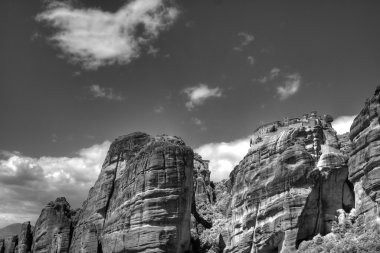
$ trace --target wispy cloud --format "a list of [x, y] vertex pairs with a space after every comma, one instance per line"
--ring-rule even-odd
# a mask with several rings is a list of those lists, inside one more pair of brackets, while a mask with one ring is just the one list
[[259, 78], [255, 80], [262, 84], [270, 83], [275, 86], [277, 95], [280, 100], [286, 100], [291, 96], [297, 93], [301, 87], [302, 81], [301, 75], [297, 72], [285, 72], [280, 69], [275, 67], [270, 70], [268, 74]]
[[102, 87], [96, 84], [89, 86], [89, 90], [93, 98], [102, 98], [110, 100], [120, 101], [124, 100], [124, 97], [120, 95], [115, 93], [115, 92], [112, 88], [108, 88]]
[[178, 9], [172, 5], [167, 5], [171, 1], [159, 0], [135, 0], [124, 5], [115, 13], [108, 12], [97, 9], [77, 9], [67, 3], [53, 1], [46, 9], [36, 17], [37, 21], [46, 23], [50, 26], [56, 29], [50, 40], [54, 42], [63, 52], [71, 62], [80, 63], [85, 69], [95, 69], [101, 66], [113, 64], [127, 64], [132, 60], [140, 56], [142, 46], [147, 45], [154, 39], [158, 37], [161, 31], [166, 30], [175, 20], [179, 13]]
[[254, 65], [255, 63], [255, 58], [253, 56], [249, 56], [248, 55], [247, 60], [250, 65]]
[[218, 98], [222, 96], [222, 89], [218, 87], [213, 88], [209, 88], [208, 85], [202, 83], [196, 86], [185, 88], [182, 92], [187, 95], [189, 101], [185, 104], [188, 110], [192, 110], [195, 106], [199, 106], [203, 104], [206, 100], [215, 97], [213, 98]]
[[241, 40], [239, 45], [234, 47], [234, 50], [237, 51], [241, 51], [246, 47], [253, 42], [255, 38], [254, 37], [253, 35], [245, 32], [240, 32], [237, 34], [240, 38], [240, 40]]
[[289, 74], [285, 75], [285, 80], [281, 85], [277, 87], [277, 93], [279, 96], [280, 100], [284, 100], [297, 93], [301, 85], [301, 77], [299, 73], [292, 73], [294, 74]]
[[205, 122], [202, 120], [196, 117], [193, 117], [191, 120], [193, 124], [194, 124], [200, 127], [200, 130], [205, 131], [207, 130], [207, 127], [205, 126]]
[[165, 108], [162, 106], [160, 105], [154, 108], [154, 110], [155, 113], [159, 113], [158, 114], [163, 112]]
[[342, 134], [346, 133], [350, 131], [350, 128], [356, 116], [357, 115], [354, 115], [350, 116], [340, 116], [335, 119], [334, 120], [332, 123], [333, 128], [337, 131], [338, 134]]
[[98, 175], [110, 144], [111, 143], [107, 141], [101, 144], [97, 144], [90, 147], [79, 150], [73, 157], [43, 157], [37, 158], [25, 156], [18, 152], [1, 152], [0, 161], [0, 198], [2, 202], [0, 206], [0, 228], [10, 223], [21, 222], [29, 220], [34, 221], [39, 215], [43, 207], [50, 201], [62, 196], [66, 196], [73, 207], [80, 207], [87, 195], [90, 188], [94, 183]]
[[230, 142], [226, 142], [210, 143], [201, 146], [194, 150], [201, 155], [205, 159], [210, 160], [209, 166], [211, 173], [211, 180], [215, 181], [219, 181], [223, 179], [228, 178], [230, 173], [234, 167], [240, 162], [247, 153], [249, 148], [249, 143], [250, 137], [239, 139]]

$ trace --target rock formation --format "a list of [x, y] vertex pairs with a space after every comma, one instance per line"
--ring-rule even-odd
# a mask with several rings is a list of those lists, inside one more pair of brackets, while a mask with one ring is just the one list
[[88, 199], [84, 202], [77, 226], [74, 231], [70, 252], [183, 252], [190, 248], [190, 217], [193, 187], [193, 151], [178, 137], [161, 136], [153, 137], [143, 133], [134, 133], [129, 135], [120, 137], [112, 143], [95, 186], [90, 190]]
[[380, 212], [379, 206], [380, 200], [380, 86], [378, 86], [372, 98], [366, 100], [364, 108], [360, 112], [355, 119], [351, 127], [349, 136], [352, 141], [352, 150], [349, 161], [349, 179], [354, 184], [356, 204], [355, 208], [358, 216], [362, 219], [364, 223], [372, 223], [376, 218], [378, 219]]
[[[42, 253], [46, 252], [48, 253], [53, 252], [64, 253], [69, 251], [70, 241], [71, 235], [73, 228], [72, 217], [75, 217], [75, 212], [71, 210], [69, 204], [64, 197], [60, 197], [53, 201], [48, 203], [42, 211], [40, 216], [36, 222], [33, 234], [32, 251]], [[22, 242], [26, 242], [28, 240], [27, 236], [21, 236]], [[21, 247], [24, 249], [23, 243]]]
[[27, 253], [31, 251], [32, 242], [33, 238], [30, 222], [27, 222], [22, 224], [21, 232], [18, 239], [18, 253]]
[[[208, 161], [203, 159], [197, 154], [194, 155], [194, 198], [192, 206], [192, 225], [191, 230], [192, 248], [193, 252], [223, 252], [224, 249], [229, 240], [229, 230], [228, 225], [229, 223], [225, 212], [222, 211], [229, 205], [230, 196], [227, 192], [227, 188], [222, 188], [226, 181], [220, 182], [216, 185], [210, 180], [210, 172], [208, 168]], [[221, 208], [218, 204], [223, 203], [226, 205]], [[226, 198], [228, 200], [223, 202]]]
[[[299, 247], [301, 252], [314, 252], [314, 246], [320, 251], [330, 247], [340, 252], [345, 250], [345, 242], [349, 242], [350, 250], [364, 249], [367, 241], [369, 252], [378, 252], [380, 239], [379, 205], [380, 197], [380, 86], [373, 97], [367, 100], [363, 109], [354, 120], [349, 134], [337, 135], [330, 123], [334, 120], [330, 115], [318, 116], [315, 111], [302, 117], [268, 123], [255, 130], [247, 155], [231, 172], [229, 178], [216, 183], [211, 181], [208, 161], [192, 151], [180, 138], [163, 135], [155, 137], [139, 132], [117, 138], [111, 145], [98, 178], [80, 210], [72, 210], [65, 198], [59, 198], [44, 208], [33, 230], [29, 223], [23, 223], [20, 234], [0, 239], [0, 253], [55, 252], [83, 253], [160, 252], [238, 253], [296, 252]], [[354, 233], [360, 234], [357, 241]]]
[[352, 188], [348, 180], [347, 157], [338, 149], [340, 145], [335, 131], [331, 127], [331, 118], [318, 117], [314, 112], [301, 119], [293, 119], [266, 125], [256, 130], [249, 152], [231, 174], [232, 190], [231, 245], [227, 248], [227, 252], [294, 252], [301, 241], [310, 239], [318, 233], [324, 234], [330, 231], [337, 209], [343, 208], [349, 211], [353, 207], [354, 203]]

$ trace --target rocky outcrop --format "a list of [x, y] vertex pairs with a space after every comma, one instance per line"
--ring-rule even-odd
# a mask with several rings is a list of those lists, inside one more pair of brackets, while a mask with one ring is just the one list
[[232, 172], [230, 178], [232, 185], [232, 200], [231, 205], [232, 213], [230, 230], [231, 234], [231, 245], [227, 248], [226, 252], [294, 252], [300, 242], [311, 238], [318, 233], [324, 234], [330, 231], [337, 209], [343, 208], [350, 210], [354, 204], [352, 188], [347, 180], [348, 173], [347, 158], [339, 149], [339, 141], [335, 132], [331, 127], [331, 118], [320, 117], [315, 112], [301, 119], [294, 119], [267, 125], [257, 130], [251, 142], [251, 147], [246, 156]]
[[[229, 240], [229, 230], [228, 226], [229, 222], [226, 213], [222, 211], [229, 205], [229, 201], [227, 189], [224, 185], [226, 181], [215, 184], [210, 180], [210, 172], [208, 168], [208, 161], [203, 159], [197, 154], [194, 155], [194, 198], [192, 206], [192, 225], [191, 230], [192, 248], [193, 252], [216, 252], [223, 252], [224, 249]], [[223, 203], [226, 205], [222, 207]]]
[[[16, 253], [16, 249], [18, 244], [18, 236], [16, 235], [12, 236], [8, 236], [8, 237], [4, 239], [3, 247], [4, 251], [4, 253]], [[1, 246], [1, 241], [0, 243], [0, 248]]]
[[364, 108], [360, 112], [354, 120], [350, 130], [349, 136], [352, 142], [352, 150], [349, 161], [349, 179], [354, 184], [356, 203], [355, 207], [358, 217], [365, 223], [371, 223], [375, 219], [379, 217], [380, 211], [379, 207], [380, 199], [380, 86], [379, 86], [372, 97], [366, 101]]
[[[57, 252], [62, 253], [69, 252], [70, 240], [73, 227], [71, 218], [75, 216], [75, 212], [71, 210], [69, 204], [64, 197], [60, 197], [53, 201], [49, 202], [46, 206], [42, 211], [35, 225], [33, 234], [32, 251], [41, 253], [48, 252]], [[22, 242], [21, 248], [24, 249], [24, 242], [30, 239], [26, 236], [21, 236]]]
[[18, 253], [27, 253], [31, 251], [32, 241], [33, 239], [32, 228], [30, 224], [30, 222], [26, 222], [24, 223], [23, 223], [21, 228], [21, 232], [18, 239]]
[[158, 252], [184, 252], [190, 248], [190, 217], [193, 188], [193, 152], [179, 137], [161, 136], [153, 137], [143, 133], [134, 133], [118, 138], [112, 143], [97, 181], [89, 193], [88, 199], [84, 202], [82, 211], [79, 216], [78, 223], [74, 231], [70, 252]]

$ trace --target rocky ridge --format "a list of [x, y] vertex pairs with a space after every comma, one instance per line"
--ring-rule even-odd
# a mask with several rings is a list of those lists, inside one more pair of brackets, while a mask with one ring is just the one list
[[[119, 137], [111, 145], [95, 185], [91, 188], [87, 199], [80, 210], [72, 210], [64, 197], [51, 202], [43, 209], [34, 229], [27, 223], [23, 224], [21, 234], [0, 239], [0, 253], [31, 252], [108, 252], [206, 252], [210, 253], [225, 252], [283, 252], [338, 252], [377, 247], [375, 243], [380, 242], [379, 202], [380, 176], [380, 86], [373, 97], [367, 100], [364, 107], [353, 122], [350, 133], [338, 136], [330, 124], [334, 120], [330, 115], [318, 116], [316, 112], [296, 118], [264, 124], [255, 130], [247, 155], [231, 173], [229, 179], [215, 183], [210, 180], [209, 162], [193, 152], [180, 138], [163, 135], [155, 137], [139, 132]], [[348, 246], [352, 240], [356, 240], [361, 246]]]

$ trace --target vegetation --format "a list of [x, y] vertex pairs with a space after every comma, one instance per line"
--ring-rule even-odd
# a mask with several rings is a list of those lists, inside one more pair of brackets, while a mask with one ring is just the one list
[[380, 222], [375, 219], [373, 226], [370, 227], [362, 225], [358, 225], [359, 221], [353, 224], [349, 221], [345, 221], [344, 224], [338, 224], [334, 221], [332, 228], [332, 232], [324, 236], [318, 235], [313, 238], [313, 240], [302, 242], [299, 247], [298, 252], [301, 253], [370, 253], [380, 252]]

